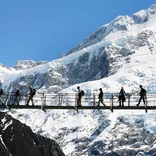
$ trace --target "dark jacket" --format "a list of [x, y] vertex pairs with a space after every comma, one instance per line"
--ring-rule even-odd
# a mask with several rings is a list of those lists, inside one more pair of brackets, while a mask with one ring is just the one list
[[121, 89], [119, 93], [119, 97], [118, 97], [120, 102], [120, 100], [125, 101], [126, 100], [125, 96], [126, 94], [124, 90], [125, 89]]
[[15, 94], [15, 96], [19, 96], [20, 94], [20, 93], [19, 89], [16, 89]]
[[99, 99], [102, 99], [103, 97], [103, 91], [100, 91], [99, 95], [98, 96]]
[[146, 96], [146, 90], [143, 88], [141, 88], [141, 90], [139, 94], [139, 95], [143, 97], [144, 96]]

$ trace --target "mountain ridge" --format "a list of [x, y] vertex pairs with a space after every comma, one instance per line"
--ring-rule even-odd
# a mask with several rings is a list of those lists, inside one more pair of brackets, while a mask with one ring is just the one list
[[9, 155], [17, 156], [21, 155], [22, 156], [41, 156], [45, 155], [50, 156], [63, 156], [64, 154], [55, 141], [51, 140], [33, 133], [31, 129], [25, 125], [14, 119], [9, 115], [5, 113], [1, 112], [0, 113], [0, 138], [0, 151], [1, 155], [6, 156], [11, 156]]
[[[81, 46], [84, 48], [86, 48], [88, 45], [85, 46], [85, 44], [88, 44], [88, 40], [90, 42], [91, 40], [93, 43], [91, 45], [101, 41], [108, 35], [111, 31], [114, 31], [114, 27], [119, 28], [118, 30], [127, 30], [127, 26], [134, 24], [141, 24], [147, 22], [150, 17], [155, 14], [156, 10], [156, 4], [154, 4], [149, 7], [149, 8], [145, 10], [139, 11], [133, 14], [132, 17], [126, 16], [119, 16], [112, 21], [108, 24], [106, 24], [102, 26], [98, 29], [96, 31], [92, 32], [90, 36], [77, 46], [65, 54], [65, 56], [71, 54], [71, 53], [79, 50], [82, 49]], [[99, 38], [97, 42], [92, 41], [92, 40], [96, 39]], [[124, 25], [123, 23], [124, 21]], [[112, 29], [113, 26], [113, 30]]]
[[[80, 86], [84, 90], [86, 94], [94, 93], [98, 94], [98, 89], [103, 88], [104, 93], [118, 93], [119, 89], [124, 86], [126, 92], [139, 92], [139, 85], [142, 84], [146, 89], [148, 93], [156, 93], [156, 70], [155, 66], [156, 44], [156, 15], [155, 11], [156, 5], [152, 5], [149, 9], [134, 14], [135, 24], [131, 24], [131, 18], [123, 16], [119, 16], [111, 22], [99, 28], [96, 35], [94, 32], [78, 46], [70, 54], [56, 60], [37, 66], [23, 70], [3, 70], [3, 73], [0, 75], [1, 85], [5, 90], [10, 91], [17, 87], [24, 93], [28, 93], [28, 85], [31, 85], [37, 89], [37, 93], [52, 93], [56, 94], [61, 93], [65, 96], [66, 104], [74, 104], [69, 101], [68, 93], [77, 93], [77, 86]], [[75, 110], [60, 111], [56, 110], [48, 111], [45, 113], [41, 111], [29, 110], [29, 112], [24, 110], [17, 111], [11, 115], [30, 126], [34, 132], [53, 139], [57, 141], [66, 155], [70, 156], [89, 155], [134, 155], [155, 155], [155, 139], [156, 135], [155, 116], [155, 112], [151, 111], [147, 114], [143, 111], [119, 111], [112, 113], [106, 111], [98, 110], [86, 111], [80, 110], [78, 114]], [[84, 96], [82, 104], [86, 104], [91, 105], [90, 101], [85, 100]], [[106, 28], [111, 24], [108, 33], [106, 36]], [[148, 20], [144, 17], [148, 14]], [[50, 102], [52, 106], [58, 102], [54, 103]], [[25, 104], [21, 101], [20, 105]], [[149, 104], [155, 105], [155, 102]], [[127, 106], [127, 101], [125, 103]]]

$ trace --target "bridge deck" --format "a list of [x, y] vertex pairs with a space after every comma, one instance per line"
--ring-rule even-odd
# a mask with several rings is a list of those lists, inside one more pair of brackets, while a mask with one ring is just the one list
[[[113, 111], [114, 110], [147, 110], [145, 111], [150, 110], [156, 110], [156, 106], [146, 106], [148, 107], [142, 106], [137, 106], [139, 107], [135, 106], [112, 106], [114, 107], [108, 106], [103, 107], [105, 106], [76, 106], [78, 107], [72, 106], [45, 106], [42, 108], [47, 109], [51, 109], [66, 110], [76, 109], [81, 110], [81, 109], [84, 110], [92, 110], [96, 109], [109, 110]], [[0, 108], [5, 109], [5, 108], [14, 109], [41, 109], [41, 105], [37, 105], [33, 106], [29, 105], [30, 106], [18, 105], [20, 106], [14, 105], [10, 105], [7, 107], [3, 105], [0, 105]]]
[[147, 110], [155, 110], [156, 108], [156, 94], [147, 94], [146, 104], [144, 105], [142, 101], [138, 107], [136, 105], [138, 102], [140, 97], [135, 95], [128, 95], [126, 96], [126, 100], [124, 103], [125, 106], [118, 106], [119, 104], [118, 98], [118, 94], [114, 93], [104, 94], [104, 102], [106, 106], [97, 106], [98, 104], [98, 94], [92, 93], [84, 94], [86, 95], [82, 97], [82, 106], [80, 107], [76, 106], [77, 104], [77, 94], [69, 93], [61, 94], [38, 94], [34, 96], [34, 106], [32, 106], [30, 101], [29, 106], [26, 106], [28, 100], [28, 96], [26, 95], [21, 95], [19, 98], [20, 105], [12, 105], [14, 102], [15, 96], [9, 93], [5, 94], [6, 95], [1, 96], [1, 100], [7, 105], [0, 105], [0, 109], [6, 109], [4, 108], [11, 109], [41, 109], [46, 110], [46, 109], [71, 110], [71, 109], [82, 110], [80, 109], [89, 110], [99, 109], [106, 110], [111, 110], [113, 113], [113, 110], [145, 110], [147, 113]]

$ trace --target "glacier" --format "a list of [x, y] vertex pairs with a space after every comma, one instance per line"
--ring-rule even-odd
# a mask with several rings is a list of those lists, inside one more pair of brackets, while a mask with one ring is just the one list
[[[0, 65], [0, 84], [7, 92], [11, 92], [16, 87], [21, 88], [24, 95], [28, 90], [28, 85], [31, 84], [37, 88], [37, 93], [69, 93], [76, 94], [78, 85], [87, 93], [98, 93], [98, 88], [103, 88], [104, 93], [118, 93], [122, 85], [127, 93], [139, 93], [139, 84], [142, 84], [149, 94], [156, 94], [156, 27], [156, 6], [154, 3], [150, 8], [134, 13], [133, 17], [125, 16], [119, 16], [111, 22], [102, 26], [76, 47], [72, 49], [60, 58], [49, 62], [44, 61], [36, 63], [32, 60], [18, 62], [14, 68], [8, 68], [4, 66]], [[122, 155], [152, 155], [156, 154], [156, 115], [154, 110], [149, 110], [147, 114], [142, 110], [127, 110], [125, 111], [117, 110], [112, 113], [110, 110], [79, 110], [79, 114], [74, 110], [48, 110], [44, 112], [41, 110], [16, 110], [8, 113], [14, 117], [32, 128], [35, 133], [42, 135], [57, 141], [67, 156], [79, 156]], [[23, 100], [19, 105], [24, 105]]]

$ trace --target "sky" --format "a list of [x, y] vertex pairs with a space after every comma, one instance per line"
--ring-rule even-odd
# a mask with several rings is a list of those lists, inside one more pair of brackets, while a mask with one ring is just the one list
[[7, 0], [3, 1], [1, 0], [0, 5], [0, 63], [4, 65], [12, 67], [15, 66], [18, 60], [51, 61], [58, 58], [61, 54], [66, 53], [71, 49], [75, 47], [90, 35], [94, 31], [103, 25], [110, 22], [119, 15], [127, 15], [132, 16], [136, 12], [143, 9], [147, 9], [149, 7], [153, 4], [156, 4], [156, 0], [88, 0], [76, 0], [78, 1], [70, 0], [28, 0], [24, 1], [20, 0]]

